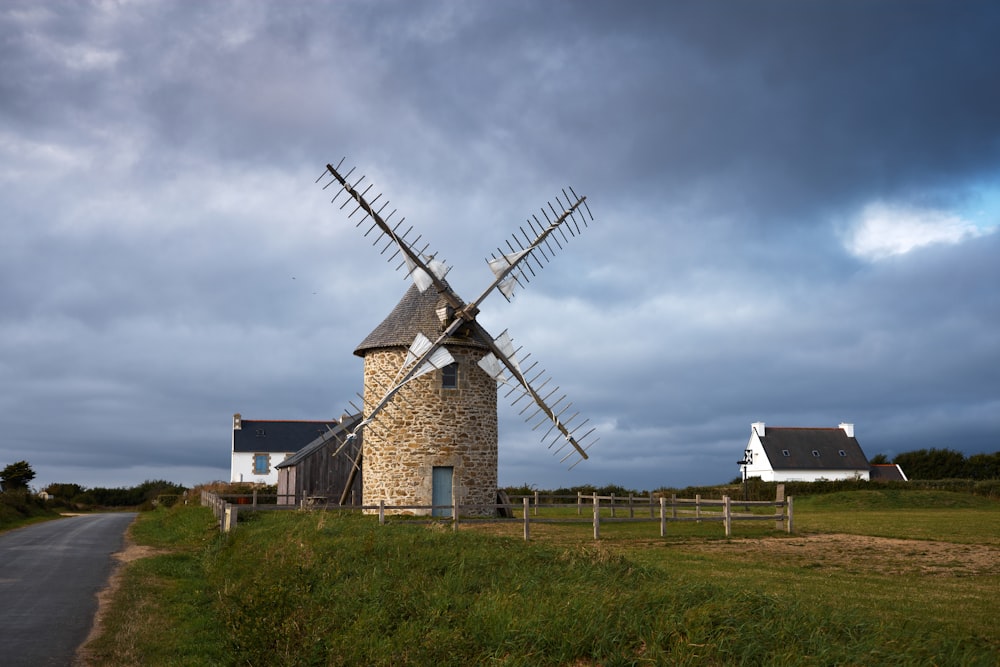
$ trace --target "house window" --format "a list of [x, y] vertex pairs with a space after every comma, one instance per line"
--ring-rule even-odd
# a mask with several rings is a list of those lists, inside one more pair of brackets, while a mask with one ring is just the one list
[[842, 457], [846, 457], [846, 451], [841, 449], [840, 451], [839, 449], [839, 455]]
[[458, 387], [458, 365], [456, 362], [442, 368], [442, 388], [449, 389], [454, 389]]
[[817, 450], [812, 450], [812, 455], [817, 458], [820, 457], [820, 452]]
[[258, 475], [267, 475], [269, 472], [269, 454], [265, 453], [255, 453], [253, 459], [253, 474]]
[[790, 454], [789, 450], [785, 449], [783, 449], [782, 452], [783, 456], [788, 457], [790, 456]]
[[256, 433], [256, 437], [264, 437], [266, 436], [266, 432], [264, 428], [257, 428], [255, 432]]

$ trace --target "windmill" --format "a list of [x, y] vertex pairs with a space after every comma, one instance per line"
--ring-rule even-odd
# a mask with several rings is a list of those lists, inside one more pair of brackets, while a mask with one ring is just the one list
[[450, 505], [452, 493], [465, 505], [484, 507], [495, 504], [497, 489], [496, 389], [505, 388], [507, 397], [536, 432], [545, 426], [540, 439], [571, 468], [588, 457], [587, 451], [597, 440], [594, 429], [572, 406], [527, 354], [522, 356], [506, 330], [493, 337], [476, 319], [481, 304], [495, 290], [510, 302], [516, 289], [525, 285], [593, 218], [585, 199], [568, 187], [530, 218], [487, 261], [494, 278], [477, 297], [466, 303], [446, 280], [448, 268], [402, 218], [391, 224], [396, 209], [383, 216], [390, 203], [379, 193], [369, 198], [373, 184], [364, 185], [365, 176], [351, 178], [355, 169], [342, 173], [343, 160], [336, 166], [329, 164], [316, 182], [328, 179], [323, 188], [337, 187], [332, 203], [340, 202], [341, 211], [351, 207], [348, 220], [361, 213], [355, 227], [368, 226], [364, 234], [395, 269], [404, 269], [413, 284], [391, 314], [354, 352], [365, 359], [365, 380], [361, 421], [347, 441], [364, 434], [364, 442], [353, 465], [356, 472], [364, 456], [363, 493], [366, 504], [383, 498], [391, 505]]

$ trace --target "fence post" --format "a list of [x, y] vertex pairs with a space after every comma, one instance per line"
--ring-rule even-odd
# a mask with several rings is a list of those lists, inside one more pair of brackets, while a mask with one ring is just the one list
[[648, 496], [650, 515], [651, 519], [655, 518], [654, 509], [654, 499], [653, 492], [649, 490]]
[[659, 498], [660, 502], [660, 536], [665, 538], [666, 532], [666, 526], [665, 497], [662, 496]]
[[616, 515], [615, 514], [615, 497], [614, 493], [610, 493], [610, 498], [611, 516], [613, 519]]
[[582, 492], [578, 490], [577, 495], [577, 502], [578, 516], [582, 515]]
[[228, 533], [232, 531], [235, 526], [238, 514], [238, 508], [230, 503], [226, 503], [224, 510], [222, 525], [223, 529], [223, 532]]
[[793, 497], [789, 495], [786, 502], [787, 506], [787, 532], [792, 534], [793, 530]]
[[539, 497], [539, 493], [536, 489], [536, 491], [534, 491], [534, 513], [536, 517], [538, 513]]
[[384, 499], [379, 501], [379, 524], [380, 526], [384, 525], [385, 521], [385, 503]]
[[593, 494], [593, 521], [594, 539], [598, 540], [600, 536], [600, 512], [599, 497], [595, 491]]
[[634, 518], [633, 495], [632, 493], [629, 493], [628, 500], [629, 518]]
[[781, 530], [784, 528], [784, 511], [782, 505], [784, 501], [784, 491], [785, 489], [784, 484], [776, 484], [776, 496], [775, 501], [777, 518], [775, 524], [775, 530]]
[[701, 495], [697, 493], [695, 498], [696, 502], [696, 508], [695, 517], [698, 523], [700, 523], [701, 511]]
[[252, 507], [256, 508], [257, 506], [257, 489], [255, 486], [252, 491]]
[[524, 541], [529, 541], [530, 537], [530, 530], [529, 526], [530, 522], [529, 501], [529, 497], [523, 497], [523, 515], [524, 525], [523, 529], [524, 537]]
[[677, 518], [677, 514], [676, 493], [671, 494], [672, 516], [673, 520]]
[[731, 536], [732, 526], [731, 503], [729, 495], [723, 496], [724, 506], [724, 514], [725, 534], [726, 538]]

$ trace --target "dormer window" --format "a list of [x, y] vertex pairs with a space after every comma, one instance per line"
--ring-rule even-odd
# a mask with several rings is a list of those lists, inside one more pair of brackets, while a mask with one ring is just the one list
[[820, 456], [820, 452], [817, 450], [812, 450], [812, 455], [815, 457], [819, 458]]
[[845, 457], [847, 456], [846, 451], [841, 449], [840, 451], [839, 449], [839, 454], [841, 457]]
[[790, 455], [790, 451], [786, 449], [783, 449], [782, 451], [782, 455], [786, 457], [789, 457]]
[[458, 388], [458, 363], [453, 363], [442, 368], [442, 388], [447, 389], [454, 389]]
[[266, 432], [264, 428], [259, 428], [255, 429], [256, 437], [266, 437]]

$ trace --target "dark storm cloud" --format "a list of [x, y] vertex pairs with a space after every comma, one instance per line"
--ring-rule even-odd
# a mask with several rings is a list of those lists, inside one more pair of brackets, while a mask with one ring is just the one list
[[[605, 3], [589, 2], [79, 3], [52, 5], [22, 2], [0, 9], [0, 230], [0, 407], [6, 436], [0, 459], [37, 461], [39, 480], [128, 485], [147, 475], [196, 482], [226, 475], [231, 413], [267, 418], [323, 418], [340, 414], [360, 387], [360, 362], [350, 351], [393, 307], [406, 285], [312, 181], [326, 163], [346, 155], [454, 267], [451, 281], [467, 299], [486, 284], [481, 259], [567, 183], [587, 195], [596, 218], [512, 304], [488, 300], [481, 316], [491, 330], [510, 329], [603, 433], [592, 460], [569, 473], [546, 458], [513, 411], [501, 412], [501, 481], [544, 485], [611, 482], [637, 486], [713, 482], [732, 477], [751, 422], [818, 426], [853, 420], [868, 454], [941, 445], [975, 452], [995, 447], [1000, 397], [997, 284], [996, 175], [1000, 171], [999, 12], [989, 3], [905, 2]], [[964, 216], [979, 198], [987, 203], [976, 223]]]

